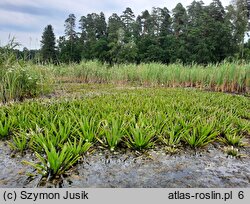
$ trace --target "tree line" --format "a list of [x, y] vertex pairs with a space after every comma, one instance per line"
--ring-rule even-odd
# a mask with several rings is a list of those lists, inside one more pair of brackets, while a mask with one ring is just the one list
[[42, 37], [40, 54], [42, 61], [48, 61], [68, 63], [73, 62], [79, 62], [82, 60], [98, 60], [109, 64], [120, 63], [145, 63], [150, 62], [173, 63], [177, 62], [188, 63], [196, 63], [203, 64], [220, 62], [224, 60], [246, 59], [250, 60], [250, 42], [244, 43], [245, 35], [248, 30], [248, 8], [247, 1], [243, 0], [235, 0], [228, 6], [224, 8], [220, 0], [214, 0], [207, 6], [201, 1], [194, 1], [186, 8], [180, 3], [171, 11], [166, 8], [153, 7], [151, 11], [146, 10], [142, 11], [140, 15], [136, 16], [130, 7], [126, 8], [121, 15], [113, 13], [107, 20], [104, 13], [92, 13], [82, 16], [78, 21], [74, 14], [70, 14], [65, 21], [65, 36], [60, 36], [57, 42], [54, 34], [52, 25], [48, 25], [44, 30]]

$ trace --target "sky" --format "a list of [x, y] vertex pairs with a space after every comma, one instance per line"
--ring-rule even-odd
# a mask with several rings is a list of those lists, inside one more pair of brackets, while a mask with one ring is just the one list
[[[56, 37], [64, 35], [64, 22], [68, 15], [72, 13], [75, 14], [78, 22], [81, 16], [85, 16], [90, 13], [97, 13], [104, 12], [106, 19], [113, 13], [122, 14], [126, 7], [130, 7], [136, 15], [138, 15], [147, 8], [150, 12], [153, 7], [166, 7], [171, 11], [178, 3], [182, 3], [185, 7], [191, 4], [192, 0], [10, 0], [0, 0], [0, 46], [5, 46], [9, 39], [15, 37], [16, 41], [22, 45], [18, 49], [25, 47], [29, 49], [39, 49], [41, 44], [40, 42], [43, 31], [46, 26], [50, 24], [53, 26]], [[221, 0], [224, 7], [230, 3], [230, 0]], [[207, 5], [213, 0], [202, 0]]]

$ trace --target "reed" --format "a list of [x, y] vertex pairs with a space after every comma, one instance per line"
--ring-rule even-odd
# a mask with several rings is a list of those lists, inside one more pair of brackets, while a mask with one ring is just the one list
[[203, 66], [194, 64], [190, 65], [174, 64], [166, 65], [157, 63], [143, 64], [138, 65], [128, 64], [114, 65], [112, 68], [105, 64], [101, 64], [96, 61], [89, 61], [87, 62], [83, 62], [79, 65], [75, 64], [56, 67], [53, 68], [54, 74], [58, 81], [70, 82], [99, 83], [122, 83], [124, 84], [129, 83], [141, 85], [155, 85], [169, 87], [194, 87], [207, 90], [227, 92], [245, 93], [249, 93], [250, 85], [250, 68], [249, 64], [243, 64], [236, 62], [232, 63], [224, 62], [219, 64]]
[[46, 67], [42, 66], [35, 65], [31, 63], [22, 61], [21, 60], [17, 60], [13, 50], [18, 44], [11, 40], [9, 44], [2, 49], [0, 49], [0, 102], [4, 103], [13, 100], [23, 100], [24, 98], [28, 98], [33, 97], [50, 92], [51, 91], [52, 77], [51, 73]]

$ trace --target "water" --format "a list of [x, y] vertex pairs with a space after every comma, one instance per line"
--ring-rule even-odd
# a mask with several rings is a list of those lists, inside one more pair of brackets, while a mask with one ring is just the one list
[[[250, 187], [250, 161], [249, 157], [238, 159], [229, 157], [222, 151], [212, 146], [205, 150], [200, 151], [196, 153], [192, 150], [188, 150], [177, 155], [167, 155], [163, 150], [151, 150], [145, 154], [140, 155], [130, 151], [125, 150], [115, 153], [111, 153], [108, 151], [98, 151], [85, 157], [83, 162], [79, 164], [70, 171], [68, 176], [61, 181], [60, 185], [52, 183], [40, 183], [41, 176], [29, 177], [26, 172], [35, 174], [34, 170], [30, 167], [22, 164], [21, 160], [31, 160], [35, 156], [26, 154], [24, 157], [17, 156], [11, 159], [11, 153], [9, 149], [4, 143], [0, 143], [0, 187], [77, 187], [81, 188], [85, 187], [126, 188], [162, 188], [197, 187], [201, 188], [206, 187], [229, 188], [240, 187]], [[249, 156], [250, 148], [240, 150], [245, 154]]]

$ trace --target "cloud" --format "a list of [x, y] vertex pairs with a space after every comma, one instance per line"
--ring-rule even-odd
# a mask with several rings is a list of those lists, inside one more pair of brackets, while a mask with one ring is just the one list
[[4, 11], [11, 12], [33, 15], [34, 16], [40, 16], [53, 17], [60, 18], [64, 16], [65, 16], [66, 12], [63, 10], [59, 10], [61, 9], [47, 7], [39, 5], [40, 6], [32, 5], [23, 5], [13, 4], [13, 2], [9, 3], [2, 3], [4, 2], [0, 3], [0, 10]]
[[1, 5], [0, 9], [2, 10], [16, 12], [25, 13], [33, 15], [40, 15], [44, 16], [53, 14], [52, 11], [54, 10], [48, 10], [44, 8], [41, 8], [32, 6], [28, 6], [22, 5], [20, 6], [11, 4], [10, 2], [9, 4], [5, 4]]
[[40, 18], [35, 18], [32, 16], [28, 14], [23, 13], [19, 13], [7, 11], [1, 11], [0, 14], [0, 24], [13, 24], [21, 26], [21, 25], [25, 26], [30, 25], [35, 25], [42, 19]]
[[37, 28], [32, 27], [28, 26], [21, 25], [7, 24], [0, 24], [0, 31], [8, 31], [13, 32], [11, 31], [27, 32], [32, 32], [37, 31]]

